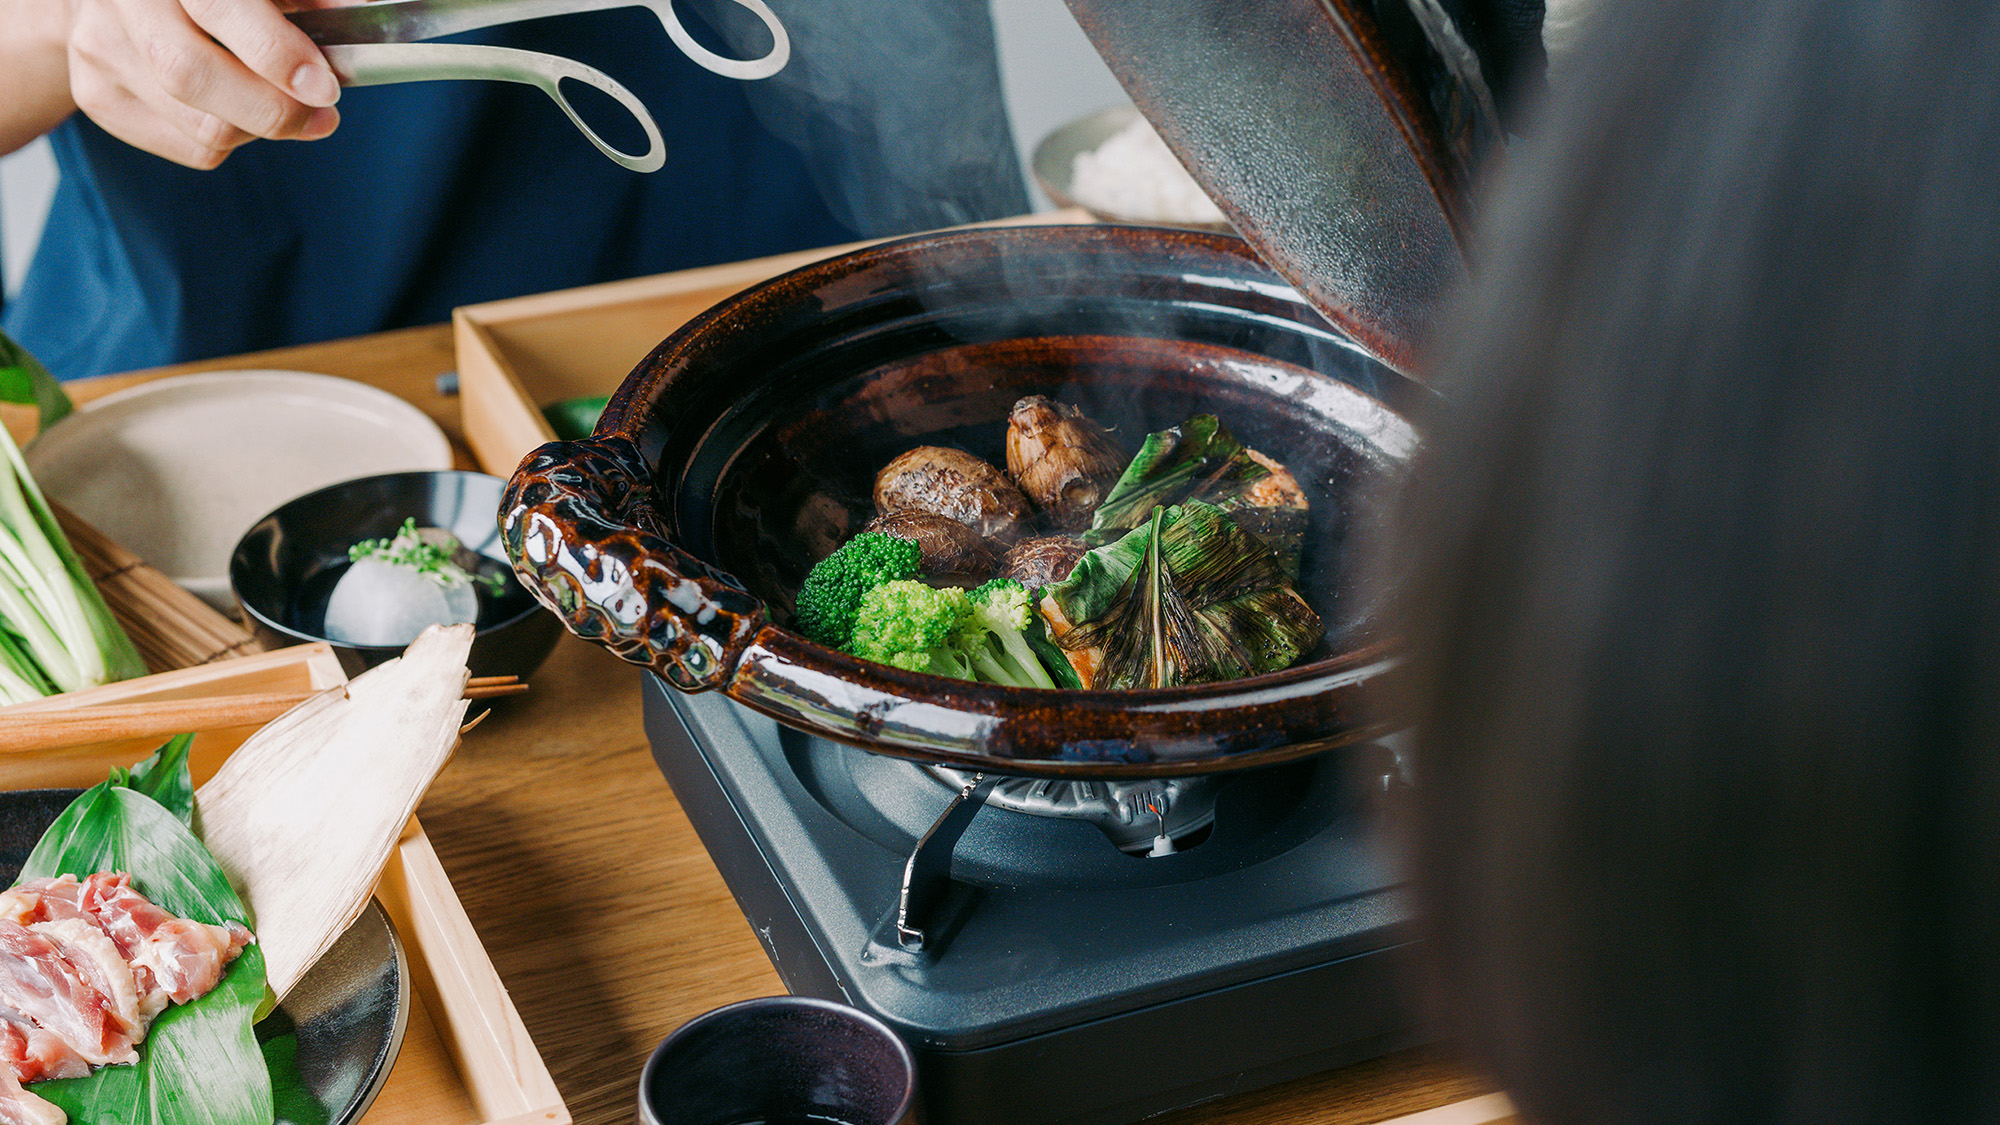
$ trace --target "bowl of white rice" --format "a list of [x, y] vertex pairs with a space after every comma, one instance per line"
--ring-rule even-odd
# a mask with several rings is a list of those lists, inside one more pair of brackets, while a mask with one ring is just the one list
[[1230, 231], [1227, 220], [1135, 107], [1122, 104], [1081, 117], [1053, 131], [1036, 146], [1031, 163], [1038, 184], [1057, 206], [1078, 206], [1104, 221]]

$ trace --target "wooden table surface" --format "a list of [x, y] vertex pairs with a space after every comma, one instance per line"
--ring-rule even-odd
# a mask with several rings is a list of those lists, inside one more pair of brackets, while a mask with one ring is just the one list
[[[419, 815], [467, 911], [578, 1124], [610, 1125], [632, 1121], [638, 1071], [651, 1048], [679, 1023], [723, 1003], [785, 990], [654, 762], [641, 725], [638, 669], [567, 635], [521, 699], [507, 701], [469, 734], [422, 804]], [[1363, 1125], [1473, 1097], [1488, 1090], [1434, 1050], [1418, 1050], [1153, 1118], [1156, 1125]], [[452, 438], [469, 468], [455, 399], [436, 393], [435, 376], [455, 369], [450, 329], [439, 325], [71, 383], [80, 401], [160, 375], [223, 368], [283, 367], [346, 376], [386, 388], [424, 409]]]

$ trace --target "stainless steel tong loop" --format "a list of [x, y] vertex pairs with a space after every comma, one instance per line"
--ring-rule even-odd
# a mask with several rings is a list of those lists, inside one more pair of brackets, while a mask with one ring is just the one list
[[[627, 168], [649, 173], [663, 166], [666, 152], [659, 129], [643, 103], [621, 84], [599, 70], [566, 57], [511, 48], [465, 44], [427, 44], [420, 40], [548, 16], [631, 6], [645, 6], [658, 19], [674, 44], [693, 62], [724, 77], [751, 81], [778, 73], [789, 61], [790, 41], [785, 28], [764, 0], [731, 0], [757, 16], [772, 36], [772, 47], [762, 58], [734, 59], [709, 51], [690, 36], [673, 9], [673, 0], [380, 0], [348, 6], [297, 11], [286, 14], [320, 46], [344, 86], [444, 79], [503, 80], [533, 85], [545, 91], [600, 151]], [[649, 140], [649, 151], [640, 155], [626, 154], [607, 143], [581, 118], [559, 86], [564, 77], [587, 83], [613, 97], [639, 121]]]
[[[620, 165], [638, 172], [653, 172], [664, 166], [665, 150], [662, 135], [643, 103], [626, 88], [599, 70], [565, 57], [505, 47], [455, 44], [332, 44], [321, 49], [343, 85], [356, 86], [423, 80], [457, 79], [510, 81], [535, 86], [544, 91], [598, 150]], [[641, 124], [648, 141], [648, 150], [639, 154], [624, 153], [605, 140], [578, 114], [558, 84], [563, 77], [585, 82], [612, 96]]]

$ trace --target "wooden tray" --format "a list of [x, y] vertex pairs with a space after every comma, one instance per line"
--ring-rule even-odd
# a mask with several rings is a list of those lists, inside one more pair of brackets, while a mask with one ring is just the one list
[[[541, 407], [567, 399], [611, 393], [646, 355], [678, 326], [744, 288], [784, 272], [871, 244], [866, 241], [462, 307], [454, 312], [454, 332], [464, 433], [482, 469], [497, 476], [510, 476], [530, 451], [555, 437], [541, 414]], [[1088, 212], [1072, 209], [1009, 219], [992, 225], [1091, 222]]]
[[[419, 823], [413, 817], [377, 886], [375, 895], [394, 923], [411, 967], [412, 1003], [404, 1042], [382, 1093], [362, 1121], [366, 1125], [565, 1125], [572, 1119]], [[315, 690], [345, 682], [337, 659], [328, 645], [312, 644], [232, 659], [27, 703], [6, 710], [12, 714], [205, 695]], [[110, 767], [133, 764], [156, 745], [147, 740], [0, 756], [0, 788], [87, 787], [103, 780]], [[256, 729], [198, 731], [190, 764], [198, 786]]]

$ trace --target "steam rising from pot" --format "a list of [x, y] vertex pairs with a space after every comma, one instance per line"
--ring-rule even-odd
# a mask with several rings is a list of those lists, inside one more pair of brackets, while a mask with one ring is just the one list
[[[751, 106], [763, 126], [809, 156], [818, 187], [835, 217], [865, 236], [891, 235], [1025, 213], [1029, 206], [1004, 108], [992, 24], [986, 4], [979, 0], [778, 0], [771, 5], [790, 33], [794, 52], [784, 71], [745, 87]], [[753, 16], [732, 4], [706, 0], [692, 6], [734, 55], [752, 58], [770, 49], [770, 35]]]

